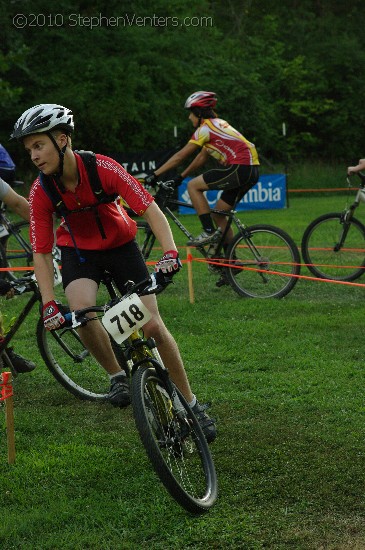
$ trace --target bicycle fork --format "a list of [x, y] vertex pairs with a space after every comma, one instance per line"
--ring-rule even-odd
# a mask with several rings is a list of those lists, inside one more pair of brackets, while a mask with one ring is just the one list
[[154, 338], [149, 338], [146, 340], [141, 339], [139, 334], [136, 332], [130, 336], [132, 346], [128, 353], [129, 356], [127, 362], [129, 368], [132, 373], [142, 364], [150, 363], [155, 368], [156, 372], [162, 380], [167, 390], [167, 392], [173, 404], [174, 409], [179, 419], [186, 419], [186, 413], [174, 386], [169, 376], [168, 371], [164, 365], [158, 350]]
[[339, 242], [334, 246], [333, 251], [337, 252], [342, 249], [350, 228], [353, 215], [354, 211], [359, 204], [355, 202], [348, 210], [344, 211], [341, 217], [341, 222], [342, 230], [340, 236]]

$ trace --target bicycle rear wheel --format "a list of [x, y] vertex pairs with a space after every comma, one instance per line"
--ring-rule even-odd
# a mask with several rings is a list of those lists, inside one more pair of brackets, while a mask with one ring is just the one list
[[40, 352], [45, 363], [51, 373], [60, 384], [72, 394], [81, 399], [95, 401], [105, 401], [109, 392], [110, 382], [109, 378], [106, 372], [84, 346], [76, 330], [70, 328], [66, 328], [55, 331], [48, 331], [44, 328], [43, 321], [40, 319], [37, 326], [37, 341]]
[[178, 413], [161, 378], [157, 375], [154, 368], [145, 365], [139, 367], [132, 378], [132, 403], [136, 425], [147, 454], [158, 476], [173, 498], [185, 509], [196, 514], [203, 513], [213, 506], [217, 497], [217, 481], [215, 469], [208, 445], [199, 424], [186, 401], [178, 390], [176, 390], [183, 408], [182, 413]]
[[261, 224], [246, 228], [247, 235], [239, 233], [231, 243], [226, 255], [226, 260], [231, 267], [226, 267], [226, 278], [236, 292], [241, 296], [257, 298], [280, 298], [288, 294], [293, 288], [297, 282], [300, 271], [300, 256], [297, 246], [289, 235], [281, 229], [270, 225]]
[[314, 220], [305, 230], [302, 240], [302, 253], [304, 261], [311, 273], [319, 278], [342, 281], [354, 281], [364, 273], [365, 263], [365, 227], [357, 218], [352, 218], [349, 223], [345, 224], [342, 213], [328, 213]]

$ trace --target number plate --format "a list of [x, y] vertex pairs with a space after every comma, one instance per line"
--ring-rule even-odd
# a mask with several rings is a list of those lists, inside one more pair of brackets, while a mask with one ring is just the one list
[[9, 235], [9, 233], [5, 226], [2, 224], [0, 224], [0, 238], [2, 238], [8, 235]]
[[54, 280], [54, 286], [56, 286], [62, 283], [62, 278], [60, 270], [57, 262], [56, 259], [53, 259]]
[[107, 331], [117, 343], [121, 343], [127, 339], [134, 331], [140, 328], [150, 320], [152, 315], [139, 298], [137, 294], [133, 294], [111, 308], [102, 318], [102, 323]]

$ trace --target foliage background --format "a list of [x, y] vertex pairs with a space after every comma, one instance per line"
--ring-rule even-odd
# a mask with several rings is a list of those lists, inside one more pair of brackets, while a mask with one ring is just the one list
[[[182, 105], [186, 97], [198, 89], [213, 89], [219, 96], [218, 112], [258, 146], [261, 155], [273, 162], [314, 160], [355, 162], [363, 153], [365, 114], [362, 103], [362, 91], [365, 87], [365, 37], [358, 20], [363, 7], [360, 0], [341, 1], [319, 0], [227, 0], [223, 2], [214, 0], [181, 0], [142, 2], [83, 0], [57, 2], [46, 0], [14, 0], [0, 4], [1, 35], [0, 68], [0, 141], [6, 145], [21, 169], [24, 156], [15, 143], [7, 142], [14, 123], [24, 110], [37, 103], [54, 102], [67, 105], [76, 115], [75, 145], [105, 153], [139, 151], [168, 147], [186, 142], [192, 132]], [[191, 17], [194, 26], [174, 25], [167, 18]], [[17, 29], [12, 20], [16, 14], [26, 14], [28, 25]], [[86, 17], [101, 17], [102, 24], [91, 29]], [[129, 25], [126, 17], [148, 18]], [[117, 27], [107, 23], [111, 16], [120, 18]], [[287, 140], [282, 137], [282, 122], [287, 126]], [[153, 16], [161, 16], [160, 24], [151, 24]], [[177, 140], [173, 135], [174, 126], [179, 127]], [[199, 17], [208, 18], [198, 25]]]

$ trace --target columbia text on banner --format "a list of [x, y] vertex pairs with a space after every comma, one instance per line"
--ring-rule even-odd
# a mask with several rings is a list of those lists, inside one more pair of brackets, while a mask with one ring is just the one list
[[[286, 207], [286, 174], [275, 174], [273, 175], [261, 175], [258, 182], [241, 200], [236, 206], [236, 211], [263, 209], [281, 209]], [[190, 178], [186, 178], [179, 188], [179, 200], [186, 202], [191, 202], [187, 189], [187, 183]], [[223, 191], [209, 191], [205, 193], [211, 209], [215, 207], [216, 202]], [[179, 213], [186, 214], [194, 214], [195, 210], [187, 207], [179, 206]]]

